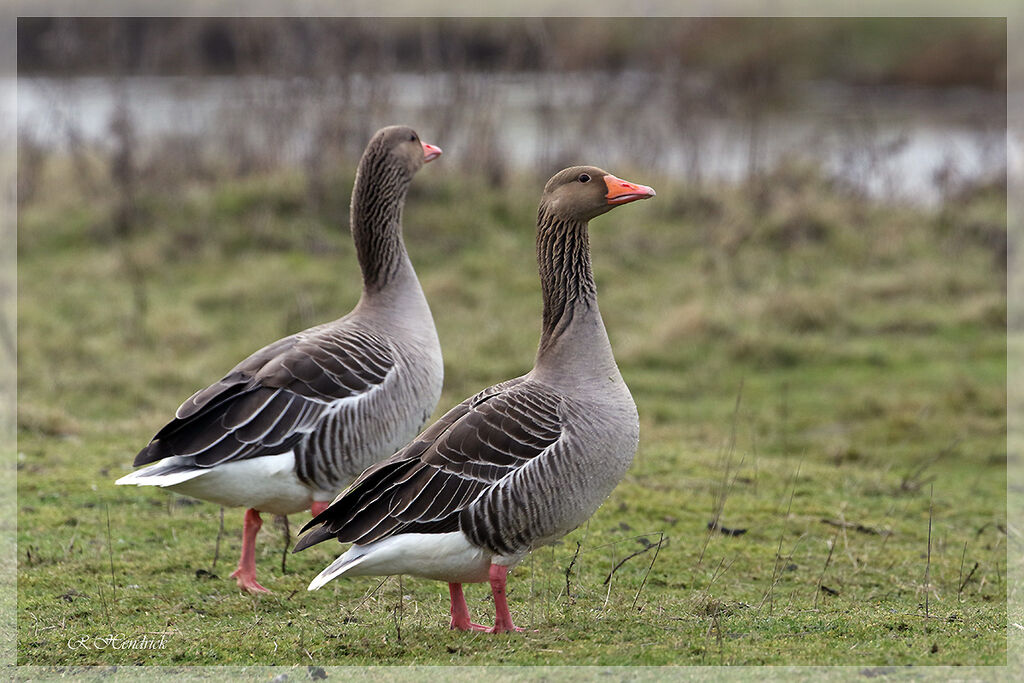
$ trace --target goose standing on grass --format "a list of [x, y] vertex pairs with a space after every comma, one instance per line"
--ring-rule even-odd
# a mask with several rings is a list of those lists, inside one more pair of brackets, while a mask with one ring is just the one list
[[285, 516], [309, 508], [315, 517], [360, 471], [399, 448], [422, 429], [441, 396], [443, 373], [442, 355], [432, 316], [402, 240], [402, 211], [410, 183], [421, 166], [441, 154], [440, 148], [422, 142], [412, 128], [396, 126], [379, 130], [370, 141], [358, 166], [350, 210], [351, 226], [363, 279], [362, 297], [352, 312], [336, 321], [316, 326], [268, 345], [240, 363], [221, 380], [193, 395], [181, 405], [175, 416], [134, 459], [134, 466], [150, 465], [117, 480], [116, 484], [154, 485], [225, 506], [246, 506], [241, 557], [233, 576], [243, 591], [269, 592], [256, 581], [254, 542], [261, 525], [260, 511]]
[[[587, 520], [613, 490], [631, 463], [638, 443], [639, 427], [636, 406], [619, 372], [597, 304], [588, 239], [588, 221], [618, 205], [656, 195], [651, 187], [626, 182], [598, 168], [583, 166], [564, 169], [546, 183], [538, 214], [537, 249], [543, 299], [543, 328], [534, 368], [528, 374], [488, 388], [458, 405], [396, 454], [366, 470], [338, 499], [304, 526], [296, 551], [333, 537], [355, 544], [310, 582], [311, 591], [340, 576], [409, 574], [450, 583], [451, 629], [501, 631], [520, 630], [512, 622], [505, 595], [507, 573], [534, 548], [558, 539]], [[496, 613], [493, 629], [471, 623], [461, 583], [490, 581]]]

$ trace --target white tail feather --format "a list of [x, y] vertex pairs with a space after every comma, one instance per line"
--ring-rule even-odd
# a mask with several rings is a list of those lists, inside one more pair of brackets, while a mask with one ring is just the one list
[[307, 589], [309, 591], [317, 590], [330, 581], [362, 563], [368, 555], [364, 547], [354, 546], [340, 556], [312, 580]]
[[168, 472], [166, 467], [160, 467], [163, 463], [135, 471], [115, 481], [115, 485], [129, 485], [165, 487], [177, 485], [208, 473], [210, 469], [175, 470]]

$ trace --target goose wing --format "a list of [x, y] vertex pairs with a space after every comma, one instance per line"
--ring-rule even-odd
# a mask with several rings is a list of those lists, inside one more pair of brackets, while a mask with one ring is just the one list
[[285, 452], [317, 427], [325, 416], [364, 396], [383, 383], [395, 366], [395, 355], [389, 341], [356, 326], [335, 323], [317, 327], [277, 341], [250, 356], [219, 381], [195, 393], [178, 408], [175, 418], [162, 428], [134, 460], [135, 467], [176, 455], [190, 457], [198, 467], [211, 467], [225, 462]]
[[564, 435], [560, 413], [561, 396], [522, 377], [494, 386], [460, 403], [396, 454], [366, 470], [332, 505], [305, 525], [302, 532], [313, 529], [296, 544], [295, 552], [334, 536], [343, 542], [364, 544], [399, 533], [443, 533], [459, 529], [460, 513], [516, 471], [553, 449]]

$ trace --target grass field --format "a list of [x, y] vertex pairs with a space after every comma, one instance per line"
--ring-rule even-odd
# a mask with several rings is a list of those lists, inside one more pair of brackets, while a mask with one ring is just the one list
[[[333, 178], [337, 193], [319, 213], [307, 210], [302, 177], [283, 174], [140, 193], [132, 229], [116, 234], [103, 186], [85, 199], [71, 188], [70, 170], [54, 163], [19, 222], [18, 663], [42, 665], [618, 664], [995, 665], [1005, 663], [1007, 613], [1005, 196], [982, 191], [929, 211], [844, 198], [811, 170], [790, 167], [765, 178], [763, 191], [693, 190], [617, 168], [611, 171], [658, 188], [657, 199], [618, 210], [591, 223], [591, 236], [601, 307], [617, 357], [641, 413], [641, 446], [629, 474], [590, 522], [556, 546], [538, 550], [510, 575], [510, 604], [516, 621], [536, 632], [500, 637], [449, 632], [445, 585], [408, 578], [339, 580], [312, 594], [305, 585], [341, 548], [323, 544], [282, 561], [283, 532], [267, 522], [258, 545], [259, 580], [274, 593], [258, 599], [239, 594], [228, 577], [239, 554], [241, 510], [225, 510], [225, 533], [214, 565], [219, 508], [157, 490], [113, 487], [137, 452], [189, 394], [268, 341], [347, 312], [358, 297], [358, 271], [345, 223], [350, 177]], [[532, 243], [539, 184], [518, 179], [500, 191], [430, 166], [418, 176], [406, 210], [406, 242], [434, 312], [446, 360], [446, 383], [438, 414], [472, 392], [530, 368], [539, 332], [540, 298]], [[164, 649], [114, 649], [96, 640], [109, 635], [165, 637]], [[466, 588], [473, 618], [487, 624], [494, 616], [486, 586]]]

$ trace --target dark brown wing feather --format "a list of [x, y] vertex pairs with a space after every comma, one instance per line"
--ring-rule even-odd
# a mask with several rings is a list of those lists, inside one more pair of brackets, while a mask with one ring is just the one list
[[490, 388], [456, 406], [395, 455], [370, 467], [328, 508], [305, 525], [301, 532], [309, 531], [295, 546], [298, 551], [332, 537], [341, 541], [364, 544], [398, 533], [442, 533], [459, 529], [459, 513], [497, 482], [541, 454], [562, 436], [562, 427], [559, 412], [560, 397], [537, 384], [518, 378]]
[[193, 457], [196, 466], [209, 467], [228, 461], [286, 452], [314, 429], [338, 401], [363, 394], [382, 382], [394, 365], [394, 358], [388, 341], [353, 325], [333, 324], [311, 329], [275, 342], [250, 356], [219, 381], [196, 393], [182, 404], [175, 416], [134, 459], [135, 467], [176, 455]]

